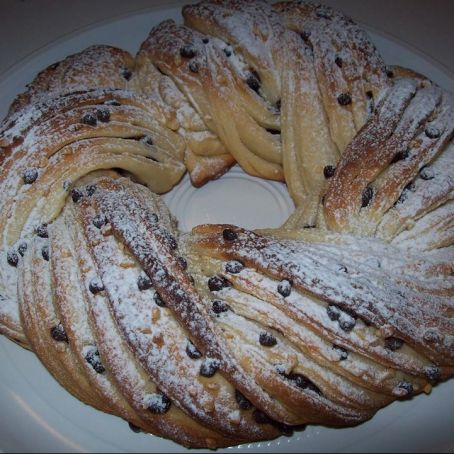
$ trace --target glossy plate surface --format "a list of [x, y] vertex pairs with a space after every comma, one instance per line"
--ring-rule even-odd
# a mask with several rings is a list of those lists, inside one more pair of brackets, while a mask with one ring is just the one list
[[[133, 433], [121, 419], [101, 413], [79, 402], [58, 385], [33, 354], [24, 350], [2, 337], [0, 343], [0, 452], [181, 452], [183, 448], [173, 443], [150, 435]], [[395, 403], [381, 411], [370, 421], [356, 428], [339, 430], [313, 426], [288, 438], [226, 449], [222, 452], [379, 452], [414, 451], [454, 452], [454, 379], [435, 388], [431, 396], [419, 396], [409, 401]], [[197, 190], [191, 187], [187, 177], [165, 197], [171, 209], [180, 221], [182, 230], [188, 230], [197, 223], [214, 222], [231, 222], [246, 227], [276, 227], [291, 213], [293, 206], [284, 185], [256, 179], [248, 176], [236, 167], [224, 177]], [[162, 7], [94, 26], [62, 39], [34, 54], [11, 69], [0, 80], [0, 117], [4, 116], [11, 101], [42, 68], [90, 45], [101, 43], [119, 46], [134, 53], [152, 26], [167, 18], [180, 19], [179, 10]], [[371, 31], [372, 39], [390, 64], [400, 64], [424, 73], [445, 88], [454, 91], [454, 79], [427, 57], [377, 32]]]

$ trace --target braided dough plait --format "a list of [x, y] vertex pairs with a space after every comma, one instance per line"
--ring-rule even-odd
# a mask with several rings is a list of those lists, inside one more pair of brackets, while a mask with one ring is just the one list
[[[324, 6], [294, 1], [271, 4], [258, 0], [213, 0], [183, 7], [183, 25], [168, 20], [153, 28], [135, 56], [110, 46], [93, 46], [45, 69], [13, 103], [0, 128], [0, 263], [0, 332], [35, 352], [52, 375], [72, 394], [89, 405], [127, 420], [135, 430], [150, 432], [193, 448], [216, 448], [278, 437], [310, 423], [344, 427], [359, 424], [393, 401], [431, 390], [433, 385], [454, 375], [454, 186], [453, 173], [454, 97], [421, 75], [401, 67], [388, 68], [364, 31], [344, 15]], [[283, 227], [252, 232], [232, 225], [202, 225], [183, 235], [158, 194], [171, 190], [187, 170], [195, 187], [224, 174], [236, 161], [249, 174], [286, 183], [297, 208]]]

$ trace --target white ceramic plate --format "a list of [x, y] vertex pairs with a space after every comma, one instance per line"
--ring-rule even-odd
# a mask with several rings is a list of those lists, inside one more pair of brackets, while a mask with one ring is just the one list
[[[0, 338], [0, 452], [181, 452], [182, 448], [173, 443], [150, 435], [133, 433], [121, 419], [101, 413], [79, 402], [57, 384], [32, 353], [26, 351], [4, 338]], [[353, 429], [330, 429], [312, 426], [290, 438], [283, 438], [270, 442], [240, 446], [223, 450], [225, 452], [386, 452], [406, 451], [411, 452], [454, 452], [454, 380], [436, 387], [430, 397], [419, 396], [409, 401], [395, 403], [381, 411], [369, 422]], [[253, 179], [236, 168], [221, 179], [195, 191], [186, 178], [166, 198], [172, 210], [180, 220], [182, 229], [187, 230], [197, 223], [210, 222], [233, 222], [249, 228], [279, 225], [289, 214], [293, 206], [284, 185]], [[4, 116], [11, 101], [41, 68], [90, 45], [100, 43], [117, 45], [134, 53], [152, 26], [167, 18], [179, 18], [179, 9], [155, 8], [86, 29], [57, 41], [13, 67], [0, 79], [0, 117]], [[445, 88], [454, 91], [454, 79], [431, 59], [379, 33], [371, 31], [372, 38], [389, 64], [398, 63], [426, 74]]]

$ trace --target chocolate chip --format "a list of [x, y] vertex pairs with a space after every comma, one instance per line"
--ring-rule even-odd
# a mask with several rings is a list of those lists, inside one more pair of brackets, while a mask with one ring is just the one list
[[339, 271], [341, 271], [345, 273], [348, 273], [348, 270], [346, 266], [344, 265], [339, 265]]
[[164, 300], [163, 300], [158, 292], [155, 292], [153, 298], [156, 305], [160, 307], [166, 307], [166, 304]]
[[137, 282], [138, 288], [140, 291], [144, 291], [150, 289], [152, 286], [152, 282], [150, 278], [145, 274], [141, 274], [138, 279]]
[[72, 189], [71, 194], [72, 199], [74, 203], [77, 203], [83, 196], [83, 192], [77, 189]]
[[344, 331], [349, 332], [354, 328], [356, 324], [356, 320], [352, 317], [344, 312], [341, 312], [339, 319], [339, 324], [340, 328]]
[[432, 168], [431, 167], [426, 165], [421, 168], [419, 174], [421, 178], [422, 179], [428, 181], [428, 180], [432, 180], [435, 176]]
[[190, 340], [188, 340], [186, 347], [186, 352], [188, 356], [192, 359], [199, 359], [203, 356], [202, 354]]
[[303, 375], [301, 374], [295, 373], [292, 373], [288, 374], [282, 374], [286, 378], [294, 383], [298, 388], [306, 390], [310, 390], [320, 395], [322, 394], [320, 390], [313, 382]]
[[336, 345], [333, 345], [333, 348], [339, 356], [339, 361], [343, 361], [348, 359], [348, 351], [341, 347]]
[[352, 98], [350, 94], [348, 93], [341, 93], [337, 98], [338, 103], [342, 106], [346, 106], [352, 103]]
[[178, 244], [174, 236], [168, 232], [166, 232], [165, 236], [167, 240], [169, 247], [173, 250], [177, 249], [178, 248]]
[[225, 266], [225, 270], [229, 273], [236, 274], [240, 272], [244, 269], [244, 265], [241, 262], [237, 261], [228, 261]]
[[117, 107], [122, 105], [121, 104], [119, 101], [115, 100], [109, 100], [104, 103], [104, 104]]
[[48, 233], [47, 224], [43, 224], [38, 227], [37, 227], [35, 231], [38, 237], [43, 238], [48, 238]]
[[199, 65], [196, 60], [195, 62], [194, 60], [190, 62], [188, 68], [189, 66], [189, 70], [194, 73], [198, 73], [200, 68], [199, 69]]
[[18, 247], [18, 253], [23, 257], [26, 251], [28, 246], [26, 242], [21, 242]]
[[373, 99], [374, 96], [372, 91], [371, 90], [367, 90], [369, 91], [366, 91], [366, 95], [368, 99]]
[[155, 394], [149, 395], [147, 397], [147, 409], [153, 414], [165, 414], [169, 410], [171, 406], [171, 402], [169, 398], [164, 394], [159, 392]]
[[361, 206], [364, 208], [368, 206], [373, 197], [374, 193], [374, 191], [372, 187], [370, 186], [368, 186], [363, 190], [361, 202]]
[[228, 311], [231, 309], [229, 305], [225, 302], [221, 300], [214, 300], [212, 303], [212, 311], [216, 314], [220, 314]]
[[19, 261], [19, 257], [15, 251], [11, 250], [7, 252], [7, 261], [10, 266], [17, 267]]
[[272, 419], [267, 416], [266, 414], [261, 411], [257, 409], [256, 408], [253, 412], [253, 417], [256, 423], [257, 422], [259, 424], [270, 424], [272, 423]]
[[397, 386], [398, 389], [406, 391], [404, 395], [409, 395], [413, 393], [413, 385], [409, 382], [404, 380], [400, 382], [399, 382]]
[[268, 347], [272, 347], [276, 345], [277, 344], [277, 340], [274, 335], [268, 332], [261, 332], [259, 336], [259, 343], [263, 346]]
[[277, 289], [278, 293], [284, 297], [284, 298], [289, 296], [291, 293], [292, 288], [292, 284], [289, 280], [285, 279], [278, 284]]
[[180, 50], [180, 55], [184, 58], [191, 59], [195, 57], [196, 56], [196, 52], [194, 48], [190, 45], [184, 45]]
[[230, 57], [232, 54], [232, 53], [229, 49], [225, 48], [224, 47], [223, 51], [226, 56], [226, 57]]
[[90, 281], [89, 285], [89, 289], [91, 293], [95, 295], [105, 290], [103, 283], [98, 279], [94, 279]]
[[327, 314], [330, 319], [330, 320], [335, 321], [339, 320], [341, 313], [340, 309], [337, 306], [333, 305], [328, 305], [327, 308]]
[[392, 336], [385, 339], [385, 341], [384, 346], [385, 344], [385, 348], [391, 351], [396, 351], [402, 347], [404, 343], [404, 341], [398, 338]]
[[431, 139], [435, 139], [440, 137], [441, 133], [440, 129], [432, 125], [430, 125], [426, 127], [425, 132], [426, 136]]
[[96, 191], [97, 188], [96, 185], [88, 185], [86, 188], [86, 192], [87, 196], [91, 197]]
[[97, 119], [95, 115], [91, 113], [87, 113], [82, 116], [81, 121], [84, 124], [92, 126], [96, 126], [97, 124]]
[[238, 237], [237, 233], [231, 229], [224, 229], [223, 232], [223, 236], [224, 240], [229, 241], [233, 241], [237, 239]]
[[87, 352], [85, 356], [85, 360], [89, 363], [98, 374], [102, 374], [106, 371], [101, 361], [100, 356], [98, 349], [91, 347]]
[[97, 119], [102, 122], [105, 123], [109, 122], [110, 121], [110, 117], [111, 115], [109, 110], [107, 109], [97, 109], [96, 114]]
[[388, 67], [385, 68], [385, 69], [387, 77], [392, 78], [394, 77], [394, 73], [392, 69]]
[[203, 38], [202, 41], [204, 44], [208, 44], [209, 40], [208, 38]]
[[324, 177], [327, 179], [331, 178], [334, 174], [336, 169], [336, 167], [332, 165], [328, 165], [323, 168]]
[[343, 64], [343, 62], [342, 58], [337, 56], [335, 59], [335, 64], [340, 68], [342, 68]]
[[186, 270], [188, 266], [187, 260], [183, 257], [179, 256], [181, 257], [177, 257], [177, 261], [180, 266], [183, 270]]
[[45, 246], [43, 246], [41, 250], [42, 256], [45, 261], [49, 261], [50, 256], [49, 255], [49, 248], [46, 244]]
[[258, 79], [253, 73], [249, 74], [246, 80], [247, 85], [254, 91], [258, 93], [258, 92], [260, 88], [260, 83]]
[[158, 223], [159, 219], [159, 217], [154, 213], [153, 213], [149, 215], [149, 219], [151, 222], [152, 223]]
[[34, 168], [30, 168], [30, 169], [25, 170], [23, 174], [23, 182], [26, 184], [33, 184], [36, 180], [38, 177], [38, 170]]
[[129, 428], [135, 433], [140, 433], [144, 431], [139, 427], [130, 422], [128, 422]]
[[237, 402], [240, 409], [243, 410], [248, 410], [252, 408], [252, 404], [240, 391], [236, 390], [235, 391], [235, 398]]
[[220, 363], [217, 359], [216, 359], [209, 358], [205, 359], [201, 365], [200, 370], [200, 375], [201, 375], [208, 378], [214, 376], [218, 369], [219, 369]]
[[432, 382], [438, 382], [441, 378], [441, 372], [439, 367], [434, 365], [430, 365], [432, 366], [425, 367], [424, 372], [427, 378]]
[[210, 291], [218, 291], [226, 287], [229, 287], [229, 283], [225, 278], [216, 275], [211, 277], [208, 280], [208, 287]]
[[52, 328], [51, 328], [50, 332], [51, 336], [55, 341], [60, 342], [64, 342], [69, 343], [68, 338], [64, 328], [62, 324], [60, 323]]
[[142, 138], [142, 142], [146, 144], [147, 145], [152, 146], [153, 144], [153, 140], [151, 136], [147, 135], [146, 135]]
[[128, 81], [130, 80], [132, 76], [132, 72], [131, 70], [127, 68], [123, 68], [121, 72], [122, 77], [126, 80]]
[[107, 222], [106, 216], [102, 214], [99, 214], [94, 217], [92, 222], [95, 227], [99, 229], [101, 229]]

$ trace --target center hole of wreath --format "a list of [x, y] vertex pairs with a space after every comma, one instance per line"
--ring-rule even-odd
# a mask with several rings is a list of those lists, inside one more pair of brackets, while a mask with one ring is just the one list
[[215, 224], [219, 223], [232, 224], [249, 229], [264, 228], [275, 228], [282, 225], [294, 209], [294, 204], [289, 195], [285, 184], [270, 181], [250, 176], [242, 171], [238, 165], [217, 180], [211, 181], [201, 188], [193, 188], [187, 175], [181, 183], [170, 192], [164, 198], [171, 212], [179, 220], [179, 229], [183, 231], [190, 231], [194, 226], [202, 224]]

